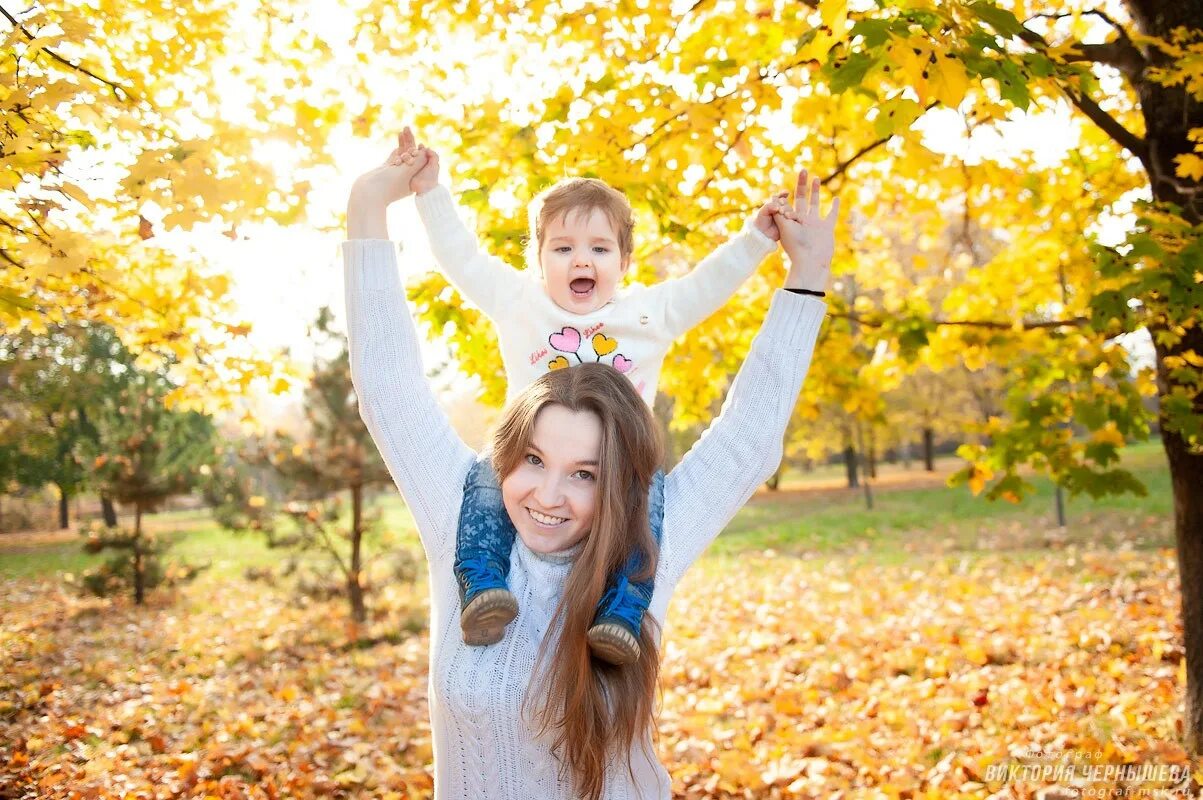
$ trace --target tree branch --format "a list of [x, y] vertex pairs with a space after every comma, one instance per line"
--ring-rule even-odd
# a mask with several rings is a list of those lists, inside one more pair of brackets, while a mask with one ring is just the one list
[[892, 134], [875, 141], [863, 147], [846, 160], [837, 164], [836, 169], [826, 177], [821, 180], [821, 184], [825, 185], [830, 181], [841, 175], [854, 163], [862, 157], [877, 148], [885, 144], [892, 138]]
[[[1105, 12], [1100, 9], [1089, 10], [1081, 13], [1087, 15], [1097, 16], [1117, 31], [1121, 38], [1130, 42], [1131, 40], [1127, 31], [1123, 26]], [[1062, 12], [1058, 13], [1038, 13], [1033, 15], [1025, 20], [1024, 24], [1032, 19], [1047, 19], [1058, 20], [1075, 16], [1074, 12]]]
[[731, 151], [739, 144], [747, 130], [746, 128], [736, 129], [736, 134], [728, 145], [723, 149], [714, 166], [710, 169], [709, 174], [697, 190], [695, 194], [700, 194], [708, 188], [715, 178], [718, 170], [722, 165]]
[[12, 257], [7, 250], [0, 248], [0, 257], [15, 267], [21, 270], [25, 270], [26, 266]]
[[[661, 121], [647, 134], [639, 138], [623, 149], [628, 150], [646, 142], [667, 126], [683, 117], [688, 116], [689, 109], [696, 106], [710, 105], [720, 101], [728, 100], [736, 96], [742, 87], [740, 86], [726, 94], [715, 93], [714, 97], [707, 100], [695, 102], [687, 102], [685, 109]], [[651, 150], [653, 146], [649, 145], [646, 149]]]
[[[70, 69], [80, 72], [111, 88], [115, 96], [124, 102], [137, 99], [131, 91], [120, 85], [97, 75], [81, 65], [76, 64], [64, 58], [47, 46], [42, 50]], [[36, 37], [4, 8], [0, 6], [0, 12], [12, 25], [20, 30], [30, 42]]]
[[343, 560], [335, 544], [330, 538], [323, 522], [313, 522], [314, 527], [320, 535], [328, 553], [332, 556], [336, 564], [340, 569], [346, 578], [350, 578], [350, 568]]
[[1063, 90], [1072, 103], [1116, 142], [1136, 156], [1148, 170], [1149, 166], [1149, 155], [1147, 141], [1128, 130], [1118, 121], [1112, 117], [1091, 99], [1083, 94], [1079, 94], [1067, 86], [1062, 86]]
[[[1080, 94], [1059, 80], [1062, 89], [1071, 102], [1093, 122], [1116, 142], [1139, 158], [1147, 171], [1150, 171], [1147, 142], [1127, 129], [1117, 120], [1111, 116], [1085, 94]], [[1044, 37], [1028, 28], [1021, 25], [1020, 39], [1039, 50], [1047, 50], [1049, 46]], [[1144, 58], [1129, 41], [1128, 45], [1143, 65]], [[1084, 45], [1076, 44], [1075, 49], [1087, 47], [1105, 47], [1105, 45]], [[1084, 60], [1071, 57], [1064, 61]]]
[[[846, 160], [837, 164], [836, 169], [830, 174], [820, 181], [825, 187], [828, 183], [844, 173], [852, 164], [878, 147], [887, 143], [892, 139], [894, 135], [890, 134], [871, 143], [863, 147]], [[925, 106], [924, 113], [928, 112], [938, 104], [934, 101]]]
[[1113, 66], [1130, 79], [1137, 79], [1147, 65], [1145, 58], [1132, 44], [1122, 39], [1118, 39], [1097, 44], [1076, 44], [1072, 46], [1078, 53], [1064, 56], [1062, 60], [1068, 63], [1085, 61]]
[[680, 28], [694, 12], [698, 10], [707, 0], [696, 0], [691, 7], [684, 11], [675, 23], [672, 32], [667, 41], [658, 47], [654, 48], [653, 54], [645, 59], [640, 60], [630, 59], [625, 62], [629, 64], [635, 64], [646, 65], [668, 52], [672, 44], [676, 41]]
[[[988, 320], [946, 320], [932, 319], [932, 324], [938, 326], [950, 326], [973, 327], [1002, 330], [1012, 330], [1015, 326], [1012, 322]], [[1067, 320], [1033, 321], [1022, 322], [1021, 329], [1028, 330], [1067, 327], [1082, 327], [1090, 323], [1090, 317], [1075, 317]], [[844, 313], [829, 311], [828, 316], [847, 319], [865, 326], [878, 328], [884, 325], [884, 321], [878, 318], [867, 318], [851, 313]]]

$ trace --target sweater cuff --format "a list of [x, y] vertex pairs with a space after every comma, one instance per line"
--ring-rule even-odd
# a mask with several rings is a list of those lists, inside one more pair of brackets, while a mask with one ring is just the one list
[[434, 188], [422, 194], [415, 195], [415, 204], [423, 224], [429, 226], [447, 218], [456, 216], [457, 212], [455, 202], [447, 186], [440, 184]]
[[383, 239], [346, 240], [341, 244], [346, 279], [349, 284], [353, 283], [365, 291], [384, 292], [391, 292], [399, 290], [401, 286], [397, 262], [397, 251], [399, 244]]
[[749, 221], [741, 233], [743, 239], [745, 253], [755, 264], [759, 264], [763, 259], [776, 250], [778, 244], [767, 236]]
[[823, 299], [812, 296], [795, 294], [782, 289], [775, 291], [772, 297], [769, 310], [761, 327], [761, 333], [780, 340], [782, 345], [790, 349], [813, 348], [819, 330], [826, 315], [827, 304]]

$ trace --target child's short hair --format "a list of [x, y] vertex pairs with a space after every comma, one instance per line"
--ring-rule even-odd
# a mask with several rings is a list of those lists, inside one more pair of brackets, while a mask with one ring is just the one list
[[532, 202], [529, 208], [531, 263], [537, 265], [547, 227], [551, 220], [565, 217], [569, 212], [582, 211], [588, 214], [599, 208], [607, 217], [615, 231], [621, 256], [624, 260], [629, 259], [633, 251], [633, 214], [631, 206], [625, 195], [599, 179], [589, 178], [572, 178], [562, 180], [540, 193]]

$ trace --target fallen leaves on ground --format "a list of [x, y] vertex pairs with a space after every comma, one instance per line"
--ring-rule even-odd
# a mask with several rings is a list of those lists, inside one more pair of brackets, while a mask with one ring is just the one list
[[[1071, 549], [1032, 557], [944, 557], [887, 565], [844, 559], [807, 561], [764, 554], [706, 561], [686, 576], [673, 603], [665, 638], [659, 747], [679, 798], [927, 797], [1033, 797], [1047, 782], [986, 780], [991, 764], [1045, 762], [1190, 764], [1180, 744], [1184, 666], [1175, 563], [1172, 551], [1077, 552]], [[423, 798], [432, 796], [426, 692], [427, 636], [397, 631], [397, 617], [423, 617], [421, 592], [399, 586], [382, 597], [383, 615], [363, 631], [348, 630], [339, 604], [296, 605], [292, 599], [253, 582], [198, 583], [147, 608], [73, 597], [51, 583], [11, 581], [0, 597], [0, 798]], [[349, 647], [361, 635], [376, 643]]]

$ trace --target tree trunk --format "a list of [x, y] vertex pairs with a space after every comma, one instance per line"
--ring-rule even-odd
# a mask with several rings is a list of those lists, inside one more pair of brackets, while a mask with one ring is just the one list
[[923, 429], [923, 453], [925, 466], [925, 470], [929, 472], [934, 472], [934, 430], [928, 426]]
[[872, 479], [877, 479], [877, 465], [876, 442], [874, 433], [871, 425], [868, 435], [868, 443], [866, 448], [867, 464], [867, 476]]
[[107, 527], [116, 527], [118, 522], [113, 502], [108, 496], [101, 495], [101, 499], [102, 511], [104, 523]]
[[133, 561], [134, 575], [135, 603], [140, 606], [144, 603], [145, 593], [144, 564], [144, 557], [141, 546], [141, 523], [142, 509], [140, 504], [135, 504], [135, 513], [134, 545], [133, 549], [134, 557]]
[[[1189, 445], [1180, 434], [1167, 428], [1165, 417], [1160, 416], [1162, 443], [1167, 455], [1173, 497], [1176, 550], [1180, 584], [1181, 617], [1183, 622], [1186, 663], [1184, 746], [1193, 754], [1203, 753], [1203, 490], [1203, 454], [1191, 453]], [[1166, 357], [1187, 349], [1203, 352], [1203, 331], [1197, 326], [1189, 330], [1180, 344], [1168, 349], [1156, 343], [1159, 394], [1164, 400], [1173, 385], [1170, 369], [1166, 367]], [[1203, 396], [1194, 399], [1194, 413], [1203, 417]]]
[[1168, 458], [1174, 503], [1175, 533], [1180, 580], [1181, 610], [1184, 629], [1186, 663], [1185, 748], [1198, 755], [1203, 749], [1203, 491], [1203, 455], [1191, 454], [1185, 441], [1176, 433], [1163, 430], [1162, 439]]
[[351, 547], [350, 568], [347, 575], [348, 595], [352, 619], [357, 623], [364, 623], [367, 617], [362, 578], [362, 533], [363, 485], [353, 485], [350, 489], [352, 498]]
[[[1186, 660], [1186, 712], [1184, 746], [1193, 754], [1203, 751], [1203, 490], [1203, 454], [1190, 452], [1189, 444], [1179, 433], [1168, 430], [1164, 410], [1160, 419], [1163, 446], [1166, 451], [1171, 478]], [[1175, 177], [1175, 156], [1193, 151], [1186, 135], [1191, 128], [1203, 127], [1203, 107], [1180, 86], [1166, 87], [1140, 76], [1135, 81], [1145, 125], [1145, 152], [1137, 154], [1148, 172], [1153, 199], [1180, 205], [1183, 217], [1196, 226], [1203, 218], [1199, 182]], [[1203, 15], [1203, 0], [1128, 0], [1127, 6], [1142, 33], [1168, 39], [1176, 27], [1198, 28]], [[1176, 344], [1159, 344], [1156, 330], [1150, 327], [1157, 357], [1158, 389], [1162, 405], [1177, 390], [1192, 398], [1192, 413], [1203, 417], [1203, 395], [1166, 367], [1166, 359], [1190, 351], [1203, 353], [1203, 331], [1197, 321]]]
[[857, 455], [854, 447], [849, 443], [844, 450], [844, 460], [846, 469], [848, 488], [858, 488], [859, 482], [857, 468]]
[[59, 528], [64, 529], [68, 528], [70, 523], [69, 506], [70, 497], [66, 490], [62, 485], [58, 485], [60, 490], [59, 507]]

